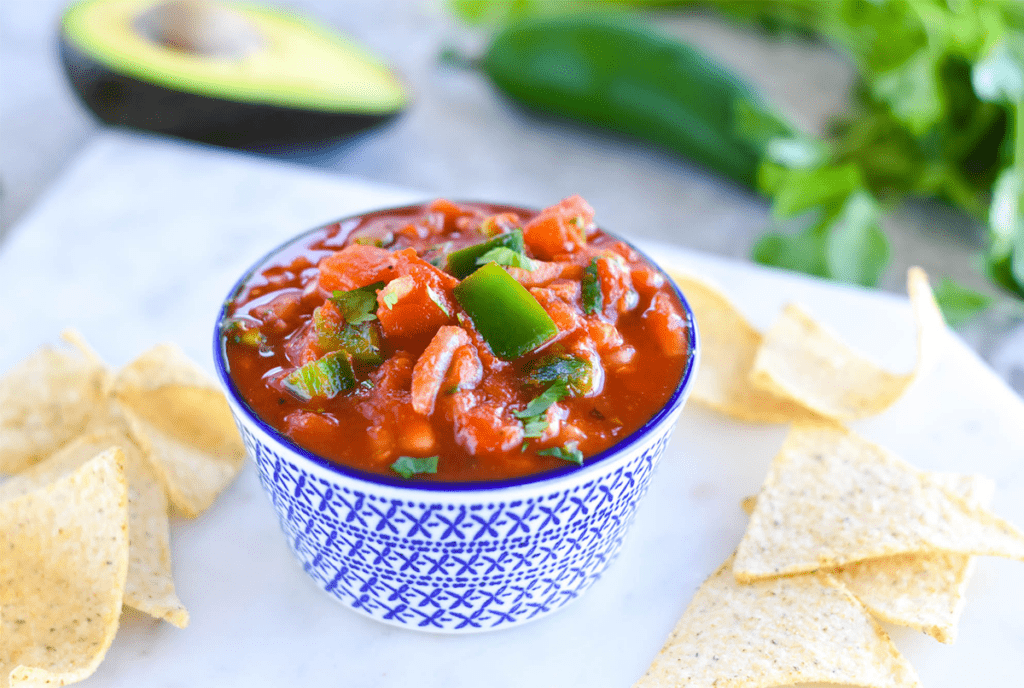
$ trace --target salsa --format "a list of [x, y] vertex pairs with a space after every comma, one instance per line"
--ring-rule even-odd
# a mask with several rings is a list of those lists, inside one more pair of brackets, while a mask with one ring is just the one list
[[323, 227], [278, 251], [251, 274], [226, 306], [222, 340], [230, 377], [251, 411], [302, 447], [330, 461], [366, 471], [415, 479], [454, 481], [503, 480], [581, 463], [639, 429], [672, 397], [693, 354], [690, 323], [671, 283], [635, 249], [595, 227], [593, 209], [576, 195], [539, 212], [510, 207], [436, 200], [424, 205], [376, 212]]

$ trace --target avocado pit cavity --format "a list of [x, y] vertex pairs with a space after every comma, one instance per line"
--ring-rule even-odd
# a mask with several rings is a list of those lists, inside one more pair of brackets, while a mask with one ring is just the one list
[[162, 46], [204, 57], [239, 59], [260, 51], [265, 47], [266, 41], [257, 28], [240, 13], [218, 3], [201, 0], [170, 0], [143, 11], [134, 22], [135, 29], [149, 40]]

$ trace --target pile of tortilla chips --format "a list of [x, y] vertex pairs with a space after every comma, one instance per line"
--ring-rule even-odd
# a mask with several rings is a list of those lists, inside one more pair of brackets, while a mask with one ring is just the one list
[[762, 335], [715, 289], [692, 277], [676, 276], [694, 311], [703, 345], [703, 360], [692, 398], [741, 421], [792, 423], [786, 440], [771, 465], [759, 494], [743, 501], [751, 519], [735, 554], [702, 585], [638, 687], [701, 686], [760, 688], [809, 682], [826, 682], [879, 688], [921, 686], [916, 674], [877, 621], [916, 628], [945, 643], [953, 642], [966, 588], [977, 554], [1024, 559], [1024, 534], [987, 509], [995, 484], [981, 476], [926, 473], [841, 426], [842, 422], [884, 412], [941, 355], [946, 329], [923, 272], [915, 267], [908, 273], [908, 289], [918, 329], [918, 361], [912, 373], [886, 372], [850, 348], [794, 304], [787, 307], [768, 333]]
[[169, 543], [169, 504], [186, 517], [198, 516], [235, 477], [245, 453], [223, 394], [176, 346], [157, 345], [120, 371], [112, 372], [74, 332], [64, 334], [73, 348], [43, 348], [0, 378], [0, 568], [0, 688], [9, 685], [62, 685], [88, 677], [102, 660], [118, 628], [123, 604], [182, 628], [190, 616], [174, 590]]

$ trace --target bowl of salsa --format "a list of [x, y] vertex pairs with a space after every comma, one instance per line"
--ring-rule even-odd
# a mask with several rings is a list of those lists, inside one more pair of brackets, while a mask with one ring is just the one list
[[509, 627], [545, 616], [587, 591], [615, 555], [689, 392], [699, 356], [693, 313], [672, 280], [645, 255], [595, 225], [593, 209], [578, 196], [539, 211], [504, 205], [442, 201], [364, 213], [306, 232], [272, 251], [244, 274], [225, 301], [215, 329], [215, 363], [237, 423], [291, 548], [305, 571], [334, 599], [379, 621], [429, 631], [462, 633]]

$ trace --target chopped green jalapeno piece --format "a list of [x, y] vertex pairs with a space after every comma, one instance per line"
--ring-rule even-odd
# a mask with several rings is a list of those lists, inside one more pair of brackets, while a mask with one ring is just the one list
[[536, 386], [541, 386], [558, 381], [564, 382], [569, 393], [575, 396], [584, 394], [590, 390], [593, 384], [591, 363], [587, 360], [572, 354], [549, 354], [529, 362], [524, 366], [523, 371], [527, 385]]
[[355, 324], [340, 324], [329, 316], [325, 316], [324, 311], [318, 308], [313, 311], [313, 325], [317, 338], [317, 345], [321, 352], [345, 351], [357, 361], [373, 365], [380, 365], [384, 359], [381, 350], [381, 337], [378, 326], [371, 321], [361, 321]]
[[258, 322], [240, 317], [236, 317], [223, 322], [221, 329], [223, 335], [231, 342], [264, 351], [267, 341], [266, 336], [262, 333]]
[[376, 293], [385, 286], [385, 282], [378, 282], [348, 291], [334, 291], [332, 295], [331, 300], [340, 310], [347, 324], [356, 324], [376, 319], [376, 310], [377, 306]]
[[391, 465], [391, 469], [403, 477], [407, 479], [416, 474], [430, 473], [433, 474], [437, 472], [437, 468], [439, 456], [425, 457], [421, 458], [405, 456], [401, 456]]
[[463, 279], [478, 269], [477, 259], [495, 248], [506, 248], [523, 255], [524, 249], [523, 230], [515, 229], [509, 232], [498, 235], [488, 241], [461, 249], [448, 254], [446, 271], [457, 278]]
[[331, 398], [355, 386], [356, 382], [355, 377], [348, 354], [342, 350], [326, 354], [316, 361], [304, 365], [291, 372], [284, 380], [284, 387], [301, 400], [308, 401], [314, 398]]
[[537, 300], [518, 282], [496, 263], [488, 263], [465, 279], [453, 289], [453, 295], [469, 316], [476, 328], [495, 354], [504, 360], [514, 360], [535, 349], [559, 333], [557, 326]]
[[603, 299], [597, 267], [597, 258], [594, 258], [584, 271], [584, 275], [582, 279], [582, 302], [585, 313], [589, 315], [603, 310]]
[[349, 325], [342, 332], [340, 336], [340, 349], [346, 352], [357, 361], [372, 365], [381, 365], [384, 361], [384, 357], [381, 351], [381, 336], [378, 326], [374, 323], [368, 322], [355, 325]]

